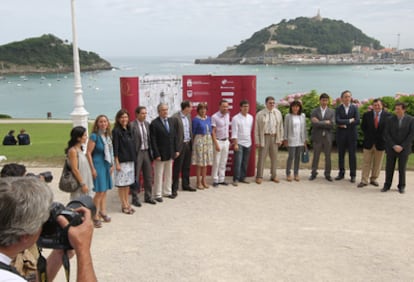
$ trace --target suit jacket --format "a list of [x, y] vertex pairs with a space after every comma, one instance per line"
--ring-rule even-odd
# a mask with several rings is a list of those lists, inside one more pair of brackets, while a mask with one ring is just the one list
[[399, 122], [397, 116], [393, 115], [387, 120], [384, 132], [386, 154], [395, 154], [397, 153], [393, 150], [393, 146], [398, 145], [403, 146], [403, 151], [399, 154], [406, 155], [411, 153], [412, 149], [411, 149], [414, 136], [414, 121], [412, 116], [406, 114], [402, 121], [401, 127], [399, 127]]
[[[295, 116], [289, 113], [285, 116], [284, 125], [284, 135], [283, 140], [287, 140], [288, 141], [288, 145], [294, 143], [295, 140], [298, 139], [295, 135], [294, 137], [294, 133], [293, 118]], [[300, 123], [301, 127], [299, 139], [300, 140], [300, 144], [304, 145], [305, 141], [307, 140], [306, 123], [306, 117], [304, 113], [303, 113], [299, 116], [300, 118]]]
[[[254, 133], [255, 137], [255, 144], [257, 144], [263, 147], [265, 143], [264, 139], [266, 126], [268, 123], [269, 116], [267, 107], [256, 114]], [[276, 127], [274, 130], [276, 134], [275, 143], [282, 143], [284, 134], [284, 130], [283, 119], [281, 112], [277, 109], [275, 108], [272, 112], [276, 121]]]
[[382, 110], [379, 121], [378, 128], [375, 128], [374, 119], [374, 111], [370, 111], [363, 114], [361, 125], [361, 129], [364, 133], [363, 148], [367, 149], [371, 149], [375, 144], [376, 149], [380, 151], [385, 150], [385, 141], [383, 135], [387, 119], [390, 117], [390, 113]]
[[[133, 120], [135, 121], [130, 122], [130, 126], [135, 145], [137, 154], [140, 152], [142, 144], [141, 131], [140, 124], [138, 120]], [[150, 155], [151, 160], [152, 158], [152, 148], [150, 130], [150, 126], [148, 122], [144, 120], [144, 126], [147, 134], [148, 146], [148, 151]]]
[[[325, 114], [323, 118], [322, 116], [322, 112], [320, 107], [317, 107], [312, 111], [311, 116], [311, 121], [312, 127], [311, 134], [311, 138], [313, 142], [320, 140], [325, 137], [328, 141], [328, 142], [332, 142], [332, 130], [334, 126], [335, 120], [335, 111], [329, 107], [325, 110]], [[320, 121], [316, 122], [312, 122], [312, 118], [313, 118], [315, 117]], [[328, 125], [326, 122], [328, 119], [330, 122]]]
[[[335, 121], [337, 125], [337, 135], [340, 136], [349, 136], [351, 133], [356, 140], [358, 135], [357, 127], [360, 122], [360, 117], [358, 109], [354, 104], [350, 104], [348, 112], [348, 114], [346, 114], [344, 105], [342, 104], [336, 108], [335, 115]], [[353, 123], [349, 123], [351, 122], [348, 120], [352, 118], [356, 119]], [[339, 127], [339, 125], [346, 125], [346, 128]]]
[[[184, 125], [181, 118], [181, 112], [176, 112], [171, 118], [173, 122], [174, 128], [176, 129], [177, 135], [177, 141], [178, 151], [181, 152], [183, 147], [184, 137]], [[190, 140], [192, 140], [192, 120], [190, 115], [187, 115], [187, 116], [189, 127]]]
[[168, 118], [169, 132], [166, 129], [163, 122], [159, 116], [151, 122], [150, 127], [151, 142], [152, 146], [153, 156], [154, 159], [161, 157], [161, 161], [165, 161], [170, 160], [175, 158], [175, 152], [179, 152], [177, 144], [177, 133], [171, 118]]

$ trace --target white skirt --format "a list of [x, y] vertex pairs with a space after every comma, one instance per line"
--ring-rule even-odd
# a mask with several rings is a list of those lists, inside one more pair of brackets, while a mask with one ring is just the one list
[[134, 162], [123, 162], [121, 163], [120, 164], [121, 170], [119, 171], [115, 170], [114, 175], [115, 182], [115, 186], [120, 187], [129, 186], [135, 182], [135, 173]]

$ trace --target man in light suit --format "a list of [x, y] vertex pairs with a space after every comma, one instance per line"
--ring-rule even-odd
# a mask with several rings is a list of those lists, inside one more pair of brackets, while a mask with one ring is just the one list
[[406, 168], [408, 159], [412, 149], [412, 145], [414, 137], [414, 120], [412, 116], [405, 114], [406, 108], [405, 103], [397, 102], [394, 109], [395, 115], [392, 116], [387, 120], [384, 132], [386, 156], [386, 177], [384, 185], [381, 192], [387, 192], [391, 186], [396, 162], [398, 159], [399, 180], [398, 189], [401, 194], [405, 192], [406, 180]]
[[358, 109], [355, 105], [351, 103], [352, 95], [349, 90], [346, 90], [341, 93], [342, 104], [337, 107], [335, 112], [337, 129], [336, 136], [336, 140], [338, 152], [338, 161], [339, 173], [335, 180], [340, 180], [344, 179], [345, 173], [345, 151], [348, 149], [350, 175], [350, 182], [355, 183], [356, 173], [356, 155], [358, 132], [357, 127], [360, 122], [360, 117]]
[[[140, 176], [141, 170], [143, 175], [144, 187], [145, 191], [144, 196], [144, 202], [151, 204], [157, 204], [152, 197], [152, 161], [151, 148], [150, 135], [149, 124], [146, 120], [147, 112], [146, 108], [142, 106], [138, 106], [135, 111], [136, 119], [130, 123], [130, 126], [136, 147], [137, 156], [135, 165], [136, 167], [136, 179], [137, 183], [140, 183]], [[135, 206], [139, 203], [138, 196], [138, 186], [136, 189], [131, 190], [132, 198], [132, 202]]]
[[256, 117], [254, 130], [256, 147], [258, 148], [258, 155], [256, 179], [257, 184], [262, 184], [265, 158], [269, 153], [271, 164], [270, 175], [270, 180], [276, 183], [280, 182], [277, 176], [277, 160], [278, 150], [282, 143], [284, 134], [283, 119], [281, 112], [275, 107], [275, 101], [274, 97], [268, 96], [265, 100], [265, 108], [257, 113]]
[[159, 116], [152, 121], [150, 125], [151, 144], [153, 153], [154, 163], [154, 183], [153, 196], [157, 202], [163, 202], [162, 196], [174, 199], [175, 197], [172, 193], [171, 189], [172, 179], [172, 166], [173, 160], [179, 156], [179, 152], [177, 144], [177, 140], [176, 130], [172, 121], [168, 116], [168, 105], [164, 103], [160, 103], [157, 107]]
[[192, 145], [191, 141], [192, 139], [192, 135], [191, 114], [192, 106], [190, 101], [186, 100], [181, 103], [181, 111], [177, 112], [172, 116], [172, 120], [175, 128], [177, 132], [177, 144], [180, 155], [174, 160], [173, 167], [172, 190], [172, 196], [176, 197], [178, 194], [179, 182], [180, 172], [181, 174], [182, 184], [182, 190], [194, 192], [197, 190], [190, 186], [190, 175], [191, 159]]
[[329, 94], [323, 93], [319, 97], [320, 107], [316, 108], [312, 111], [311, 116], [312, 129], [311, 136], [312, 144], [314, 152], [313, 151], [312, 171], [309, 180], [314, 180], [318, 174], [317, 171], [319, 163], [320, 154], [323, 150], [325, 157], [325, 168], [324, 175], [327, 181], [332, 181], [331, 172], [331, 160], [332, 138], [332, 130], [334, 125], [335, 119], [335, 111], [329, 108], [328, 105], [330, 101]]
[[364, 113], [361, 124], [361, 128], [364, 134], [363, 147], [363, 158], [361, 182], [356, 186], [359, 188], [366, 187], [368, 183], [374, 186], [379, 186], [377, 180], [379, 176], [383, 159], [385, 147], [385, 143], [383, 135], [386, 122], [390, 115], [391, 114], [383, 109], [383, 102], [379, 99], [374, 99], [372, 104], [373, 110]]

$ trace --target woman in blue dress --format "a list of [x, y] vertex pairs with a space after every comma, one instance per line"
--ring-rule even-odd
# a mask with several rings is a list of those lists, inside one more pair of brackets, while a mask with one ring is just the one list
[[97, 211], [94, 219], [94, 225], [98, 228], [102, 226], [101, 219], [105, 222], [110, 222], [111, 220], [107, 213], [106, 206], [107, 191], [112, 188], [112, 174], [114, 161], [110, 124], [108, 118], [104, 115], [99, 115], [96, 119], [94, 123], [91, 135], [90, 135], [87, 147], [87, 156], [92, 172], [94, 187], [93, 191], [95, 192], [94, 201]]
[[193, 146], [192, 157], [192, 164], [196, 166], [196, 170], [197, 188], [201, 190], [209, 188], [206, 182], [207, 166], [212, 166], [213, 156], [213, 146], [211, 134], [212, 130], [211, 122], [211, 118], [207, 114], [207, 103], [200, 103], [197, 107], [197, 111], [198, 115], [192, 120]]

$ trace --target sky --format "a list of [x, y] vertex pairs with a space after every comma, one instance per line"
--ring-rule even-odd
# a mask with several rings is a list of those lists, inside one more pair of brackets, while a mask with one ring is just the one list
[[78, 47], [84, 50], [96, 52], [103, 57], [144, 56], [177, 56], [214, 57], [225, 51], [226, 47], [233, 46], [248, 38], [255, 32], [270, 25], [279, 23], [283, 19], [289, 20], [298, 17], [314, 17], [319, 9], [322, 17], [347, 22], [362, 30], [365, 34], [379, 40], [384, 47], [414, 48], [414, 0], [346, 0], [342, 1], [324, 0], [203, 0], [1, 0], [0, 11], [0, 45], [50, 33], [64, 40], [72, 41], [71, 1], [74, 1], [78, 43]]

